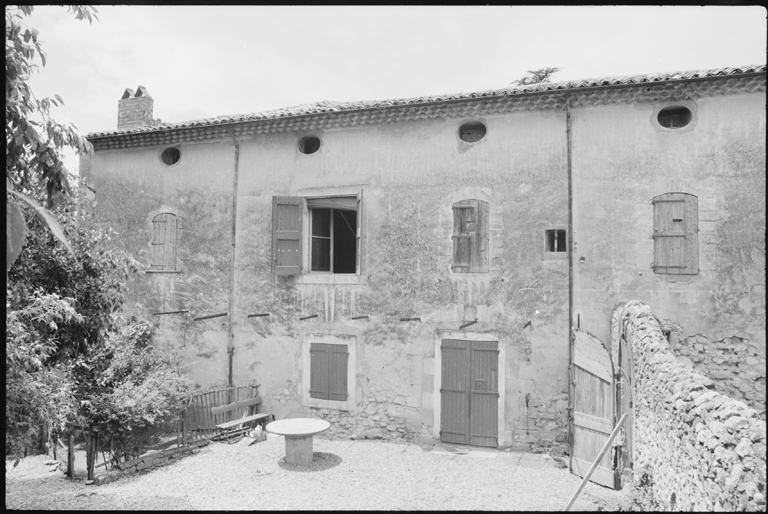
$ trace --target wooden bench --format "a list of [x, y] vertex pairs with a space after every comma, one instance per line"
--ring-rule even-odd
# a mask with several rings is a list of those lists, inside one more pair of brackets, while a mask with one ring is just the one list
[[262, 398], [258, 396], [254, 398], [238, 401], [225, 405], [211, 408], [211, 412], [214, 417], [218, 415], [233, 412], [235, 419], [215, 425], [217, 429], [226, 432], [227, 440], [232, 433], [238, 430], [244, 424], [262, 420], [261, 423], [264, 424], [270, 419], [274, 420], [274, 415], [270, 413], [262, 413], [254, 412], [262, 402]]

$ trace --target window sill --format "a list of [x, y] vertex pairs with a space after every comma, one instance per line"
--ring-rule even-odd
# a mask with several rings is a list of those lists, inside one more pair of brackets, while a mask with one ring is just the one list
[[296, 284], [318, 284], [341, 285], [363, 285], [367, 283], [367, 275], [345, 274], [318, 273], [316, 274], [304, 274], [296, 277]]
[[568, 258], [568, 252], [545, 252], [543, 255], [543, 260], [564, 260]]
[[179, 270], [144, 270], [144, 273], [153, 273], [151, 274], [158, 273], [174, 273], [178, 274], [183, 272]]
[[355, 409], [354, 401], [350, 400], [345, 401], [329, 400], [319, 399], [308, 397], [304, 397], [301, 405], [305, 407], [331, 409], [335, 410], [350, 411], [356, 410]]

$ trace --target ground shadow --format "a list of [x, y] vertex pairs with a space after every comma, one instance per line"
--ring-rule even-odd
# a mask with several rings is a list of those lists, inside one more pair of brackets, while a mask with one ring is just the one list
[[318, 452], [313, 452], [313, 461], [309, 466], [287, 464], [284, 457], [277, 464], [282, 468], [286, 470], [301, 472], [312, 472], [328, 470], [339, 465], [342, 461], [341, 457], [332, 453]]

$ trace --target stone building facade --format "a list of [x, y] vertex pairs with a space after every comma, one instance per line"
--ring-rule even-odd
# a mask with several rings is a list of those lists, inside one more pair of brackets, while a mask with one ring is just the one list
[[[130, 310], [156, 320], [159, 343], [179, 348], [186, 357], [187, 371], [201, 386], [259, 381], [265, 408], [280, 418], [301, 415], [331, 419], [335, 433], [349, 437], [409, 438], [515, 448], [562, 445], [568, 442], [570, 327], [586, 328], [609, 346], [611, 309], [623, 301], [638, 298], [681, 325], [687, 335], [705, 333], [716, 339], [735, 335], [751, 343], [758, 357], [765, 357], [765, 65], [742, 68], [544, 84], [468, 94], [374, 102], [317, 104], [256, 114], [170, 124], [122, 119], [117, 130], [88, 135], [96, 153], [81, 161], [81, 176], [97, 193], [87, 202], [97, 220], [120, 233], [118, 243], [146, 265], [132, 285]], [[126, 96], [119, 102], [147, 101], [147, 91], [140, 98]], [[153, 117], [138, 108], [143, 121]]]

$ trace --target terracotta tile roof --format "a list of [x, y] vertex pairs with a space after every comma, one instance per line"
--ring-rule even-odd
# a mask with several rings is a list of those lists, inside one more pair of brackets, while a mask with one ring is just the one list
[[237, 123], [300, 117], [333, 113], [418, 105], [426, 105], [444, 102], [452, 102], [495, 97], [513, 97], [517, 95], [558, 92], [608, 86], [638, 86], [650, 83], [726, 77], [747, 74], [758, 74], [766, 72], [766, 65], [750, 65], [746, 66], [679, 72], [626, 76], [597, 78], [519, 86], [477, 92], [418, 97], [402, 99], [347, 102], [320, 101], [313, 103], [250, 114], [221, 116], [212, 118], [175, 123], [159, 123], [152, 126], [94, 133], [88, 134], [87, 139], [148, 133], [177, 129], [188, 129], [226, 125]]

